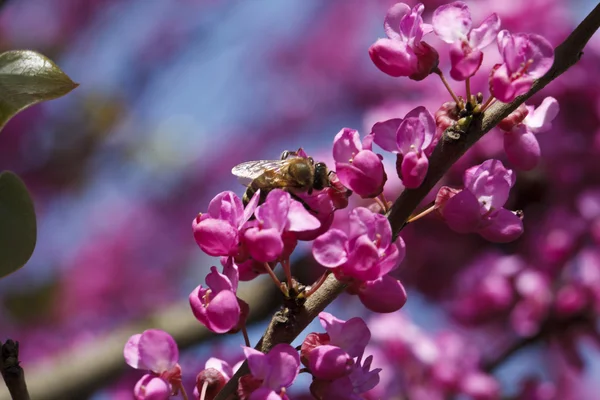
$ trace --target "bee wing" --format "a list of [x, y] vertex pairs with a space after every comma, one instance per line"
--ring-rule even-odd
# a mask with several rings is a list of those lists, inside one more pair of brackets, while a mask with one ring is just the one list
[[255, 161], [250, 161], [239, 164], [231, 169], [232, 174], [236, 176], [242, 185], [248, 186], [252, 181], [268, 171], [277, 171], [283, 168], [288, 162], [288, 160], [259, 160]]

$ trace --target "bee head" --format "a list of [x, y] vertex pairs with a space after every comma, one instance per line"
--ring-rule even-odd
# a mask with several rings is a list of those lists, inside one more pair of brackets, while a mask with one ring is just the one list
[[330, 186], [329, 179], [329, 172], [326, 164], [322, 162], [315, 163], [314, 183], [313, 184], [313, 189], [317, 190], [321, 190], [326, 187]]

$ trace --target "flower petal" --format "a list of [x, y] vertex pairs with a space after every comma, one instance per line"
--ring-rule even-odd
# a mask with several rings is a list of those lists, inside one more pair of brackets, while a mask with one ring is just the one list
[[420, 157], [416, 152], [408, 152], [403, 159], [401, 165], [401, 172], [400, 177], [404, 186], [411, 189], [419, 187], [423, 182], [426, 176], [428, 169], [428, 159], [422, 152]]
[[480, 50], [492, 43], [496, 38], [498, 33], [500, 29], [501, 24], [500, 19], [496, 13], [494, 13], [489, 16], [482, 22], [478, 28], [472, 29], [468, 35], [470, 45], [472, 49]]
[[478, 233], [487, 240], [496, 243], [507, 243], [516, 240], [524, 232], [522, 220], [514, 213], [505, 209], [499, 209], [495, 214], [489, 225], [482, 229], [478, 229]]
[[139, 350], [139, 341], [141, 337], [141, 334], [135, 334], [129, 338], [125, 345], [124, 350], [124, 357], [127, 364], [132, 367], [136, 369], [147, 370], [149, 369], [145, 364], [141, 362]]
[[193, 223], [193, 227], [194, 237], [199, 247], [206, 253], [211, 256], [223, 256], [234, 255], [237, 249], [238, 239], [238, 229], [222, 219], [207, 218], [198, 222], [196, 218]]
[[138, 343], [139, 352], [141, 361], [152, 371], [158, 374], [169, 370], [177, 363], [179, 355], [178, 348], [176, 342], [168, 333], [161, 330], [150, 329], [143, 332]]
[[434, 32], [442, 40], [447, 43], [453, 43], [460, 40], [466, 39], [466, 35], [471, 29], [472, 23], [469, 8], [465, 3], [457, 1], [452, 3], [440, 6], [434, 12], [432, 18], [432, 24]]
[[552, 97], [546, 97], [540, 105], [526, 116], [523, 122], [526, 125], [535, 133], [544, 132], [550, 129], [552, 125], [551, 123], [555, 118], [559, 111], [559, 105], [557, 100]]
[[481, 219], [480, 208], [478, 200], [472, 193], [467, 190], [463, 190], [448, 200], [442, 210], [442, 214], [448, 225], [451, 229], [459, 233], [467, 233], [475, 231], [478, 227]]
[[298, 352], [295, 348], [288, 344], [284, 343], [281, 343], [274, 346], [267, 355], [267, 359], [270, 367], [270, 372], [267, 379], [263, 383], [263, 385], [275, 390], [279, 390], [283, 387], [287, 387], [292, 384], [298, 374], [300, 366], [300, 360]]
[[288, 215], [288, 223], [287, 230], [294, 232], [300, 232], [309, 231], [317, 229], [321, 226], [321, 222], [307, 210], [301, 203], [297, 201], [292, 199], [290, 205]]
[[336, 229], [331, 229], [314, 240], [312, 250], [313, 255], [318, 263], [327, 268], [334, 268], [344, 264], [347, 260], [346, 242], [349, 239], [343, 231]]
[[333, 148], [333, 158], [336, 163], [350, 163], [358, 152], [362, 150], [362, 147], [358, 131], [348, 128], [344, 128], [334, 137]]
[[403, 307], [407, 300], [407, 294], [401, 282], [387, 275], [385, 275], [374, 281], [370, 281], [366, 282], [362, 285], [358, 295], [361, 301], [369, 310], [380, 313], [387, 313], [394, 312]]
[[206, 309], [206, 315], [208, 323], [205, 327], [216, 333], [226, 333], [237, 325], [241, 312], [237, 297], [232, 291], [222, 291], [215, 295], [211, 300]]
[[380, 122], [376, 123], [372, 128], [371, 132], [374, 136], [374, 142], [380, 147], [384, 150], [390, 152], [394, 153], [398, 153], [397, 139], [396, 139], [398, 127], [403, 120], [399, 118], [398, 118]]
[[284, 246], [284, 244], [279, 231], [275, 229], [260, 229], [255, 227], [245, 230], [244, 237], [250, 254], [255, 261], [265, 262], [276, 261], [282, 253]]
[[384, 30], [389, 39], [401, 39], [400, 30], [400, 23], [403, 17], [411, 12], [410, 8], [407, 4], [401, 3], [395, 3], [392, 7], [388, 9], [384, 22]]
[[419, 71], [418, 64], [418, 59], [413, 49], [409, 47], [406, 43], [397, 40], [387, 39], [378, 39], [369, 49], [369, 55], [374, 64], [383, 72], [393, 77], [410, 76]]
[[435, 135], [437, 129], [435, 119], [433, 115], [423, 106], [419, 106], [414, 109], [410, 111], [406, 114], [405, 119], [412, 118], [416, 118], [422, 123], [424, 130], [424, 134], [423, 139], [421, 144], [421, 148], [424, 149], [428, 148], [431, 144]]
[[541, 157], [541, 152], [538, 141], [533, 133], [526, 129], [524, 125], [520, 125], [519, 129], [514, 129], [510, 132], [506, 132], [504, 135], [504, 149], [509, 160], [513, 164], [519, 169], [527, 171], [533, 169], [538, 163]]

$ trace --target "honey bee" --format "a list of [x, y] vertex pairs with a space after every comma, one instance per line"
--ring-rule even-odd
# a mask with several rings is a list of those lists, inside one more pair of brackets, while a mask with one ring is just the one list
[[321, 190], [330, 186], [330, 172], [324, 162], [314, 162], [313, 158], [303, 156], [304, 152], [300, 150], [295, 152], [291, 151], [283, 151], [280, 160], [268, 160], [250, 161], [239, 164], [232, 169], [232, 174], [236, 176], [247, 188], [242, 200], [245, 207], [256, 192], [261, 189], [259, 204], [264, 202], [268, 193], [274, 189], [283, 189], [295, 196], [295, 193], [305, 193], [312, 194], [313, 190]]

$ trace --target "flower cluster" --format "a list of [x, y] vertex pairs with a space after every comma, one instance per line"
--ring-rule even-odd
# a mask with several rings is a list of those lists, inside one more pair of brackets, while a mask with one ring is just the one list
[[[453, 101], [443, 102], [435, 115], [422, 105], [405, 114], [376, 122], [362, 141], [357, 129], [343, 128], [334, 136], [331, 151], [335, 171], [327, 171], [323, 163], [316, 163], [302, 150], [284, 155], [281, 161], [262, 163], [264, 170], [247, 175], [250, 186], [243, 199], [231, 191], [220, 192], [192, 222], [193, 234], [200, 249], [210, 256], [220, 257], [222, 272], [211, 266], [204, 285], [199, 285], [188, 297], [195, 319], [214, 333], [245, 332], [249, 306], [237, 296], [238, 283], [268, 273], [289, 303], [300, 308], [330, 275], [345, 285], [347, 292], [358, 297], [366, 308], [377, 313], [394, 313], [405, 305], [408, 293], [395, 274], [407, 251], [404, 240], [393, 230], [387, 215], [392, 209], [384, 194], [388, 180], [384, 162], [386, 152], [394, 155], [396, 175], [406, 191], [420, 188], [428, 180], [440, 140], [458, 140], [467, 133], [474, 118], [480, 118], [494, 101], [510, 102], [531, 88], [533, 81], [548, 72], [553, 62], [553, 49], [541, 35], [502, 31], [498, 14], [489, 15], [474, 29], [469, 7], [461, 1], [437, 7], [429, 25], [423, 21], [424, 4], [412, 8], [400, 2], [390, 8], [383, 23], [387, 38], [377, 40], [368, 51], [374, 64], [387, 75], [420, 81], [432, 73], [439, 76]], [[340, 320], [323, 311], [318, 316], [327, 333], [309, 333], [299, 351], [288, 344], [278, 344], [265, 353], [250, 347], [247, 337], [244, 352], [250, 372], [237, 381], [237, 397], [252, 400], [284, 400], [302, 365], [313, 378], [309, 392], [317, 399], [357, 400], [368, 392], [377, 391], [381, 368], [370, 369], [374, 356], [363, 357], [372, 333], [362, 319]], [[481, 399], [498, 398], [499, 384], [482, 369], [479, 354], [467, 352], [463, 338], [447, 333], [433, 339], [419, 334], [414, 326], [381, 317], [373, 322], [380, 327], [378, 341], [389, 347], [403, 363], [403, 369], [414, 371], [422, 385], [408, 397], [440, 398], [462, 394]], [[460, 233], [477, 233], [490, 242], [511, 242], [523, 235], [523, 213], [505, 208], [517, 176], [498, 159], [491, 158], [464, 170], [462, 188], [442, 186], [431, 209], [407, 220], [411, 223], [434, 209], [451, 230]], [[489, 274], [460, 307], [465, 319], [495, 307], [504, 312], [511, 309], [514, 332], [527, 336], [544, 324], [550, 302], [549, 278], [536, 271], [520, 268]], [[504, 132], [505, 155], [516, 168], [531, 169], [539, 162], [540, 148], [533, 134], [547, 130], [558, 111], [558, 101], [548, 97], [537, 109], [521, 107], [498, 125]], [[159, 352], [152, 356], [161, 363], [131, 361], [126, 350], [129, 365], [151, 370], [136, 387], [137, 398], [167, 398], [181, 388], [181, 371], [175, 367], [177, 359]], [[233, 375], [233, 369], [223, 361], [212, 357], [196, 378], [195, 398], [212, 400]], [[299, 241], [311, 241], [312, 256], [326, 271], [312, 286], [301, 285], [292, 275], [291, 259]], [[486, 76], [490, 95], [485, 102], [482, 94], [472, 95], [470, 83], [484, 63], [484, 48], [496, 41], [504, 63], [495, 65]], [[455, 96], [441, 71], [439, 52], [422, 39], [431, 32], [450, 45], [450, 77], [465, 82], [465, 96]], [[158, 349], [172, 349], [171, 339], [161, 335], [151, 351], [147, 331], [131, 338], [127, 345], [147, 355]], [[580, 310], [582, 299], [575, 294], [578, 283], [573, 282], [573, 289], [562, 295], [562, 310]], [[282, 284], [273, 270], [281, 264], [286, 280]], [[383, 149], [384, 155], [374, 152], [373, 143]], [[393, 336], [380, 336], [383, 331], [392, 332]], [[291, 166], [298, 161], [300, 170]]]

